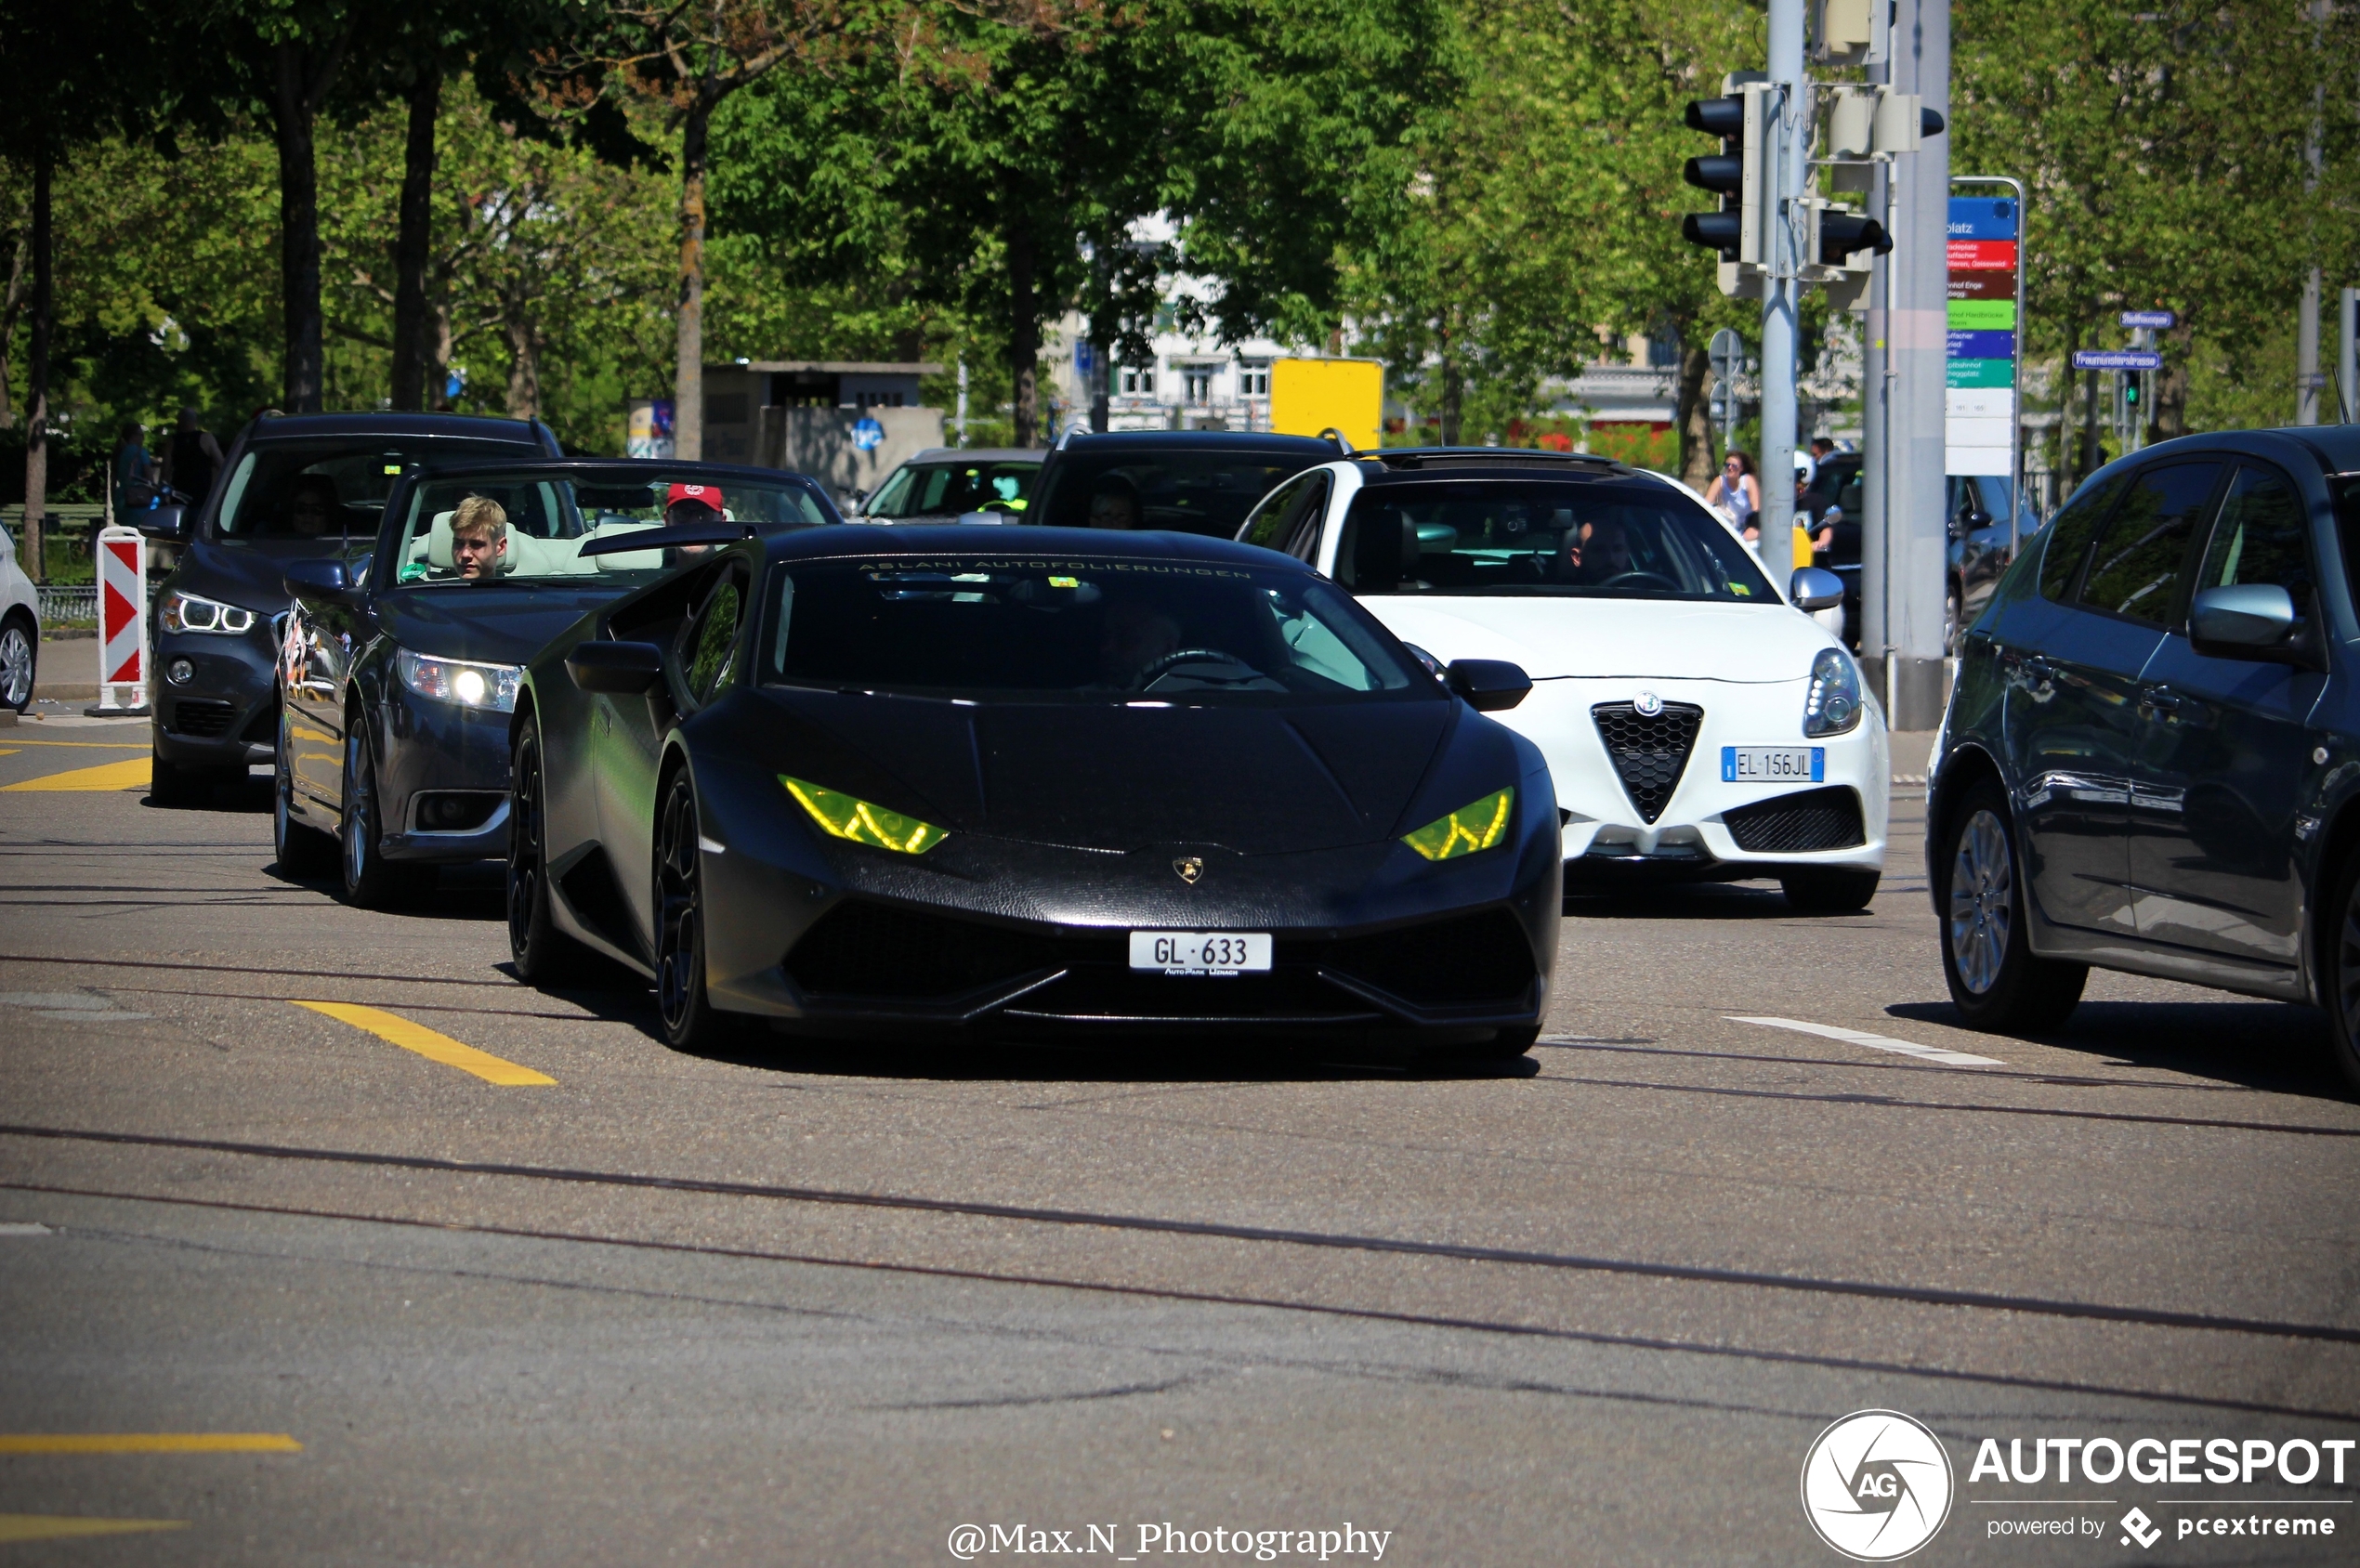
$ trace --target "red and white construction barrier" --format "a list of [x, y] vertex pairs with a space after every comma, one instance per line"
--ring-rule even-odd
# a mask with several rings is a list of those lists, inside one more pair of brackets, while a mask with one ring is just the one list
[[[99, 624], [98, 649], [99, 702], [89, 712], [129, 715], [146, 712], [150, 660], [144, 537], [135, 529], [110, 526], [98, 531], [96, 552]], [[118, 692], [128, 692], [129, 700], [119, 699]]]

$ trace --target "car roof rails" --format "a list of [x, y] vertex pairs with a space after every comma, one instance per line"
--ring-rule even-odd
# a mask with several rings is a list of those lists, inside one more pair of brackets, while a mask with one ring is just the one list
[[1491, 467], [1580, 468], [1603, 474], [1635, 476], [1639, 471], [1621, 462], [1597, 454], [1517, 448], [1453, 447], [1391, 448], [1355, 455], [1374, 461], [1392, 472]]

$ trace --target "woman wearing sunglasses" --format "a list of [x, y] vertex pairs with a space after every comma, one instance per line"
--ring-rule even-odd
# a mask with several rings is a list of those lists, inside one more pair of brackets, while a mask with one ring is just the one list
[[1751, 540], [1758, 525], [1754, 522], [1762, 504], [1760, 487], [1750, 454], [1733, 449], [1726, 456], [1722, 473], [1715, 477], [1706, 493], [1706, 502], [1723, 512], [1745, 538]]

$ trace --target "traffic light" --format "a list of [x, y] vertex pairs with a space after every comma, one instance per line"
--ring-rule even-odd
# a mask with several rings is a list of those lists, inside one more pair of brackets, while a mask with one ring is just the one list
[[1744, 84], [1724, 97], [1688, 102], [1684, 120], [1689, 128], [1722, 138], [1722, 152], [1687, 159], [1683, 174], [1687, 184], [1714, 193], [1719, 199], [1717, 211], [1687, 214], [1681, 224], [1684, 240], [1718, 251], [1724, 262], [1759, 264], [1762, 260], [1762, 209], [1764, 188], [1762, 84]]
[[1854, 254], [1866, 250], [1881, 255], [1894, 250], [1893, 241], [1881, 224], [1874, 219], [1822, 203], [1815, 207], [1808, 256], [1809, 263], [1836, 268], [1845, 267]]

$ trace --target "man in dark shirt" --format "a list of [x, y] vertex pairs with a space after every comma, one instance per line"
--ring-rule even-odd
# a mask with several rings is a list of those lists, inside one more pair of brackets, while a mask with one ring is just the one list
[[164, 482], [189, 498], [190, 503], [202, 503], [207, 494], [223, 463], [223, 451], [215, 437], [200, 425], [198, 412], [192, 406], [180, 409], [177, 428], [165, 447], [161, 476]]

